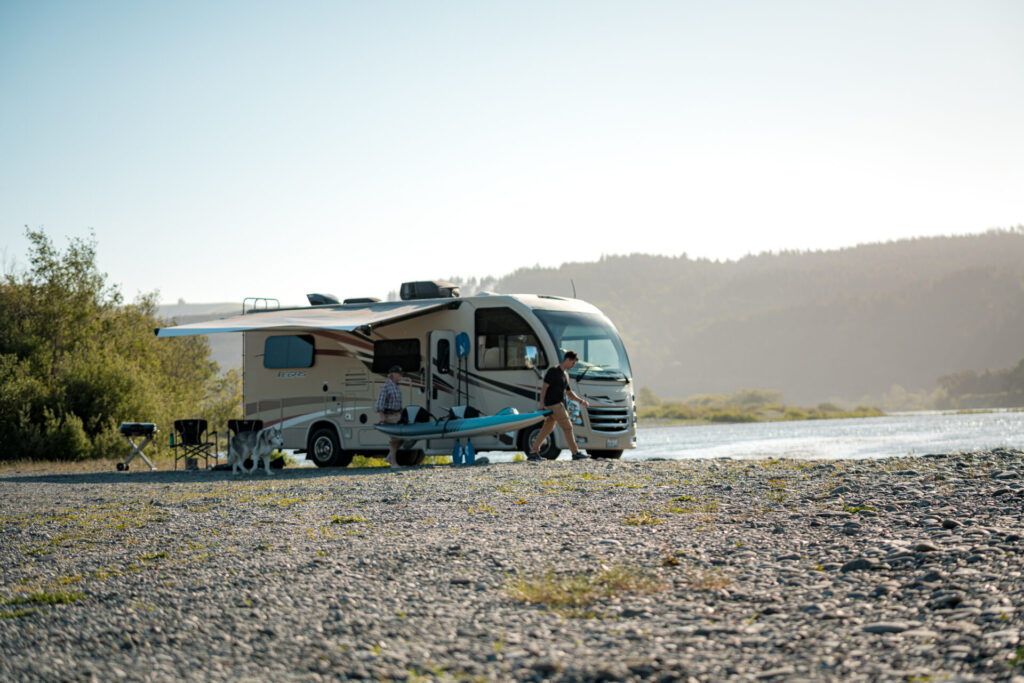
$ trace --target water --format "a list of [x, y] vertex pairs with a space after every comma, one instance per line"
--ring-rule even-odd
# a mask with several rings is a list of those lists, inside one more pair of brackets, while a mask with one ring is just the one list
[[[975, 414], [951, 414], [935, 412], [907, 413], [875, 418], [754, 423], [723, 425], [641, 427], [638, 432], [638, 448], [624, 451], [623, 460], [674, 459], [731, 457], [736, 459], [761, 458], [853, 459], [987, 450], [998, 447], [1024, 449], [1024, 411], [1001, 411]], [[490, 462], [510, 462], [517, 455], [512, 452], [486, 452]], [[294, 455], [301, 465], [313, 466], [301, 455]], [[569, 452], [563, 451], [559, 458], [566, 459]]]
[[645, 460], [653, 458], [679, 459], [728, 457], [737, 459], [774, 457], [832, 459], [854, 459], [985, 450], [997, 447], [1024, 448], [1024, 412], [1002, 411], [976, 414], [908, 413], [875, 418], [689, 426], [641, 428], [638, 433], [638, 448], [624, 453], [623, 460]]

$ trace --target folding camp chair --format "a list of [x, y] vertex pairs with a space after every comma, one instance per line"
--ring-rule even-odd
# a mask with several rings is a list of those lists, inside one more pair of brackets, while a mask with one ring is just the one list
[[185, 469], [196, 469], [198, 458], [204, 458], [204, 468], [209, 468], [208, 458], [212, 455], [216, 461], [219, 448], [218, 432], [207, 433], [208, 423], [203, 419], [183, 419], [174, 421], [174, 428], [177, 438], [172, 434], [171, 446], [175, 454], [174, 467], [176, 471], [178, 460], [185, 459]]

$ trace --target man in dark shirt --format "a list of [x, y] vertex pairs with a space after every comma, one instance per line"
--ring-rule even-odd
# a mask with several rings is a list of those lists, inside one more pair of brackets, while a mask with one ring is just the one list
[[563, 402], [566, 394], [583, 406], [590, 405], [587, 401], [573, 392], [570, 387], [567, 372], [579, 361], [575, 351], [566, 351], [563, 361], [557, 366], [551, 367], [545, 374], [540, 395], [540, 409], [550, 410], [551, 414], [545, 418], [540, 431], [530, 448], [527, 459], [531, 461], [540, 460], [539, 449], [545, 440], [552, 432], [556, 423], [560, 426], [571, 451], [573, 461], [587, 458], [579, 452], [572, 426]]

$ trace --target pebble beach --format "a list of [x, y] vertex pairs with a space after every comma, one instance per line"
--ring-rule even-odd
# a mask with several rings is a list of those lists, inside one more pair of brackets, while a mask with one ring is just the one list
[[292, 469], [241, 476], [219, 471], [54, 473], [6, 468], [0, 475], [0, 680], [256, 681], [387, 680], [668, 680], [1024, 681], [1024, 452], [1001, 450], [855, 461], [761, 460], [565, 461], [383, 469]]

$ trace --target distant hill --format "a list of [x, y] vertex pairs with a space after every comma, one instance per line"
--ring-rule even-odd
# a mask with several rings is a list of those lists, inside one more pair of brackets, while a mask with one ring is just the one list
[[[820, 402], [876, 400], [895, 386], [912, 393], [934, 391], [940, 377], [958, 373], [1014, 368], [1024, 356], [1024, 227], [968, 236], [921, 238], [828, 251], [768, 253], [725, 262], [638, 254], [606, 257], [597, 262], [569, 263], [557, 268], [523, 268], [503, 277], [460, 281], [464, 296], [479, 290], [512, 293], [574, 294], [600, 307], [614, 321], [626, 342], [638, 387], [646, 386], [662, 397], [685, 397], [703, 393], [731, 393], [743, 389], [777, 389], [790, 404], [815, 405]], [[240, 304], [186, 304], [161, 307], [160, 314], [184, 323], [239, 313]], [[240, 335], [212, 335], [213, 358], [225, 369], [241, 365]]]
[[969, 236], [921, 238], [821, 252], [768, 253], [725, 262], [645, 255], [613, 256], [589, 263], [570, 263], [557, 268], [525, 268], [480, 286], [498, 292], [532, 292], [572, 296], [574, 283], [578, 296], [600, 307], [613, 320], [626, 341], [637, 382], [662, 396], [684, 397], [700, 393], [730, 393], [746, 387], [781, 390], [788, 401], [807, 405], [834, 398], [852, 401], [881, 396], [895, 384], [910, 392], [935, 390], [938, 377], [955, 372], [1014, 367], [1024, 355], [1024, 227]]
[[[181, 303], [158, 306], [157, 316], [169, 321], [173, 320], [180, 324], [205, 321], [241, 314], [241, 303], [217, 303], [198, 304]], [[211, 350], [211, 358], [218, 363], [222, 372], [242, 366], [242, 340], [240, 334], [219, 334], [208, 336]]]
[[158, 307], [158, 315], [165, 319], [176, 319], [180, 325], [189, 322], [196, 322], [240, 314], [242, 310], [241, 304], [237, 302], [205, 303], [187, 303], [179, 301], [179, 303], [162, 305]]

